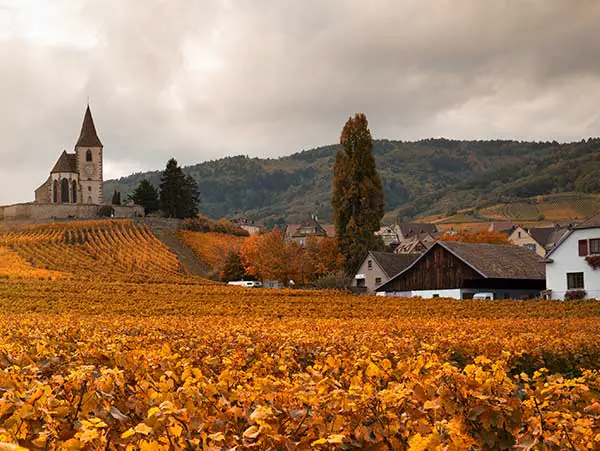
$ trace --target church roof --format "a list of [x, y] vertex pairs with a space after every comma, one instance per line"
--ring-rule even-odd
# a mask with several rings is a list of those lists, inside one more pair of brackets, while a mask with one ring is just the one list
[[77, 163], [76, 154], [69, 154], [64, 150], [59, 158], [50, 173], [77, 173]]
[[88, 105], [85, 113], [80, 135], [76, 144], [75, 147], [103, 147], [102, 143], [98, 137], [93, 120], [89, 105]]

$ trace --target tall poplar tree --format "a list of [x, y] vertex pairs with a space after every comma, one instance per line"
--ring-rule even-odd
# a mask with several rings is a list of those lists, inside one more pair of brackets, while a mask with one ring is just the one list
[[339, 248], [344, 258], [344, 269], [347, 274], [351, 274], [355, 271], [369, 250], [379, 248], [380, 242], [374, 234], [380, 227], [380, 222], [384, 214], [384, 204], [382, 184], [376, 168], [373, 152], [373, 143], [366, 116], [362, 112], [348, 119], [343, 128], [340, 141], [342, 148], [337, 154], [334, 168], [332, 201], [333, 213], [337, 239]]

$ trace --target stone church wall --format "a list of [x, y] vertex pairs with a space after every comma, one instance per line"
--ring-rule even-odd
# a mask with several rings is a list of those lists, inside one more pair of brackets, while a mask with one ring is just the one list
[[[99, 209], [104, 205], [76, 204], [30, 203], [19, 204], [4, 206], [0, 206], [0, 220], [40, 220], [63, 219], [88, 219], [98, 217]], [[136, 205], [130, 206], [114, 206], [114, 218], [127, 218], [144, 216], [144, 211], [143, 207]]]

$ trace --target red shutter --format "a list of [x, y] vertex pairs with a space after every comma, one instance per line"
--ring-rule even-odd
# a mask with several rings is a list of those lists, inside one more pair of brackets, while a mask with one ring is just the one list
[[588, 240], [579, 240], [579, 256], [587, 256], [588, 254]]

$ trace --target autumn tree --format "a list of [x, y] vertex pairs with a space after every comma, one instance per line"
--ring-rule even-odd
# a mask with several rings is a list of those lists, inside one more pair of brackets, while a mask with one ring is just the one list
[[232, 250], [229, 253], [225, 262], [223, 269], [222, 268], [221, 280], [225, 282], [233, 281], [242, 280], [246, 274], [244, 266], [241, 259], [240, 253]]
[[299, 264], [302, 265], [301, 272], [305, 283], [312, 283], [325, 276], [342, 270], [344, 265], [344, 259], [338, 247], [335, 238], [312, 236], [307, 239], [304, 247], [299, 255]]
[[509, 244], [508, 235], [498, 232], [491, 231], [473, 232], [460, 231], [456, 233], [446, 233], [439, 238], [440, 241], [453, 241], [473, 243], [504, 244]]
[[142, 179], [132, 194], [129, 195], [129, 200], [135, 204], [144, 207], [145, 215], [153, 213], [159, 210], [159, 197], [157, 189], [148, 180]]
[[344, 259], [344, 270], [348, 274], [354, 272], [368, 251], [379, 247], [380, 243], [374, 234], [380, 227], [380, 222], [384, 214], [384, 204], [382, 184], [376, 168], [375, 160], [373, 154], [373, 143], [366, 116], [361, 113], [348, 119], [342, 131], [340, 142], [343, 148], [337, 153], [334, 167], [332, 203], [334, 220], [338, 245]]
[[298, 263], [298, 257], [302, 249], [298, 243], [285, 241], [283, 232], [277, 228], [270, 232], [262, 235], [252, 235], [243, 241], [240, 253], [247, 274], [252, 275], [262, 280], [277, 280], [282, 282], [287, 285], [290, 280], [298, 280], [301, 276], [301, 272]]

